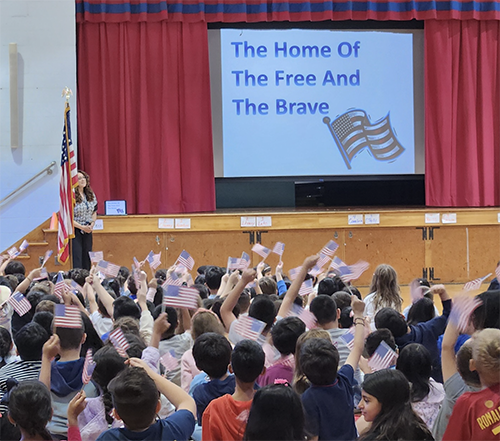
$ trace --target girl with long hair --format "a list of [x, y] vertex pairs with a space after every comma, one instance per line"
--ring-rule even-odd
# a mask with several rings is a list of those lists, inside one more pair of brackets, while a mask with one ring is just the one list
[[391, 369], [384, 369], [365, 376], [362, 386], [362, 399], [358, 405], [364, 418], [372, 426], [358, 439], [364, 441], [378, 441], [411, 440], [417, 441], [433, 440], [432, 434], [422, 420], [413, 410], [410, 403], [410, 386], [406, 378], [401, 372]]

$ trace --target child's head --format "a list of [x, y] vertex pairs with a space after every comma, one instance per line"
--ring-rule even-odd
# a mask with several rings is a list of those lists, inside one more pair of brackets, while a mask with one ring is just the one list
[[86, 335], [84, 331], [83, 327], [77, 328], [67, 328], [55, 327], [54, 333], [58, 335], [60, 340], [60, 347], [62, 351], [76, 349], [80, 349], [81, 345], [85, 342]]
[[139, 320], [141, 316], [141, 312], [138, 305], [130, 297], [124, 296], [120, 296], [113, 301], [113, 319], [116, 320], [123, 316], [130, 316], [138, 320]]
[[32, 321], [39, 324], [45, 329], [49, 336], [52, 335], [52, 325], [54, 317], [53, 313], [52, 313], [48, 311], [42, 311], [36, 312], [33, 317]]
[[226, 374], [231, 358], [231, 353], [232, 349], [230, 343], [223, 335], [212, 332], [207, 332], [198, 337], [195, 341], [192, 350], [193, 357], [198, 368], [208, 374], [210, 378], [215, 379], [221, 378]]
[[209, 332], [216, 333], [222, 335], [224, 334], [224, 330], [222, 325], [217, 315], [211, 311], [207, 310], [199, 309], [192, 318], [191, 328], [191, 332], [193, 340], [195, 340], [200, 336], [205, 333]]
[[243, 340], [235, 346], [231, 355], [231, 368], [237, 380], [243, 383], [254, 383], [258, 376], [262, 374], [264, 370], [265, 355], [260, 345], [253, 341], [249, 340]]
[[471, 321], [473, 324], [475, 330], [479, 330], [487, 328], [493, 328], [500, 329], [500, 290], [496, 290], [492, 291], [487, 291], [475, 296], [483, 303], [477, 307], [472, 314]]
[[238, 305], [240, 309], [240, 313], [243, 314], [243, 313], [247, 313], [251, 303], [250, 302], [251, 296], [248, 289], [245, 289], [241, 294], [238, 300]]
[[459, 350], [456, 355], [456, 361], [457, 369], [462, 378], [466, 384], [472, 387], [480, 388], [481, 382], [477, 371], [470, 371], [470, 362], [473, 357], [472, 354], [472, 339], [469, 339], [463, 344]]
[[297, 340], [306, 330], [305, 323], [297, 317], [286, 317], [276, 323], [271, 330], [272, 341], [277, 350], [283, 355], [295, 354]]
[[223, 269], [217, 266], [211, 266], [206, 269], [205, 274], [205, 282], [207, 286], [210, 290], [218, 290], [221, 284], [221, 280], [225, 273]]
[[319, 325], [321, 326], [325, 325], [329, 323], [336, 322], [338, 318], [338, 310], [337, 306], [335, 302], [330, 296], [326, 295], [319, 295], [313, 299], [310, 305], [310, 310], [316, 318]]
[[38, 381], [32, 380], [27, 380], [21, 382], [11, 390], [9, 398], [9, 420], [20, 428], [24, 438], [28, 438], [41, 437], [42, 439], [51, 440], [52, 438], [45, 427], [52, 417], [52, 409], [50, 392], [44, 384]]
[[338, 351], [332, 343], [320, 338], [316, 338], [305, 341], [301, 348], [299, 356], [301, 367], [303, 372], [311, 383], [318, 386], [323, 386], [332, 384], [337, 379], [337, 371], [339, 360], [339, 355]]
[[25, 269], [24, 265], [20, 262], [15, 260], [11, 260], [6, 266], [4, 270], [5, 275], [12, 274], [20, 274], [25, 275], [26, 270]]
[[430, 385], [429, 383], [432, 370], [432, 359], [429, 351], [423, 345], [416, 343], [412, 343], [407, 345], [400, 351], [396, 366], [397, 370], [401, 371], [412, 385], [411, 390], [411, 398], [413, 402], [418, 402], [425, 398], [428, 394], [430, 390]]
[[471, 369], [475, 368], [477, 370], [483, 386], [490, 386], [500, 382], [500, 329], [487, 328], [475, 333], [472, 338], [472, 348], [473, 360], [471, 364]]
[[155, 416], [161, 405], [159, 399], [159, 392], [154, 382], [149, 376], [144, 369], [136, 367], [127, 367], [116, 376], [108, 385], [108, 389], [112, 395], [112, 399], [116, 414], [123, 422], [126, 427], [133, 431], [139, 431], [147, 429], [153, 422]]
[[393, 334], [394, 338], [398, 338], [404, 336], [408, 331], [408, 326], [403, 316], [399, 312], [392, 308], [386, 307], [380, 310], [375, 316], [375, 325], [377, 329], [386, 328]]
[[140, 327], [138, 321], [133, 318], [129, 316], [124, 316], [113, 322], [113, 329], [121, 328], [124, 333], [133, 334], [140, 336]]
[[263, 294], [268, 294], [268, 295], [277, 293], [277, 284], [275, 280], [271, 277], [264, 277], [259, 280], [259, 286]]
[[415, 325], [419, 323], [426, 322], [430, 320], [435, 317], [435, 309], [434, 304], [432, 300], [426, 297], [424, 297], [413, 304], [410, 309], [408, 313], [408, 317], [407, 321], [408, 325]]
[[387, 329], [381, 328], [369, 334], [366, 339], [364, 348], [365, 354], [368, 358], [371, 357], [382, 341], [383, 341], [388, 345], [395, 351], [397, 351], [397, 346], [395, 342], [394, 338], [391, 332]]
[[272, 326], [276, 317], [277, 313], [273, 301], [266, 295], [257, 295], [254, 299], [250, 306], [248, 313], [249, 316], [259, 320], [267, 324], [263, 331], [268, 331]]
[[23, 361], [37, 361], [41, 360], [43, 346], [49, 338], [49, 336], [45, 330], [38, 323], [30, 322], [21, 328], [14, 336], [14, 341], [19, 355]]
[[[167, 315], [167, 320], [170, 325], [169, 329], [162, 335], [162, 339], [164, 339], [174, 335], [175, 331], [178, 326], [178, 315], [176, 309], [172, 307], [167, 306], [164, 311]], [[158, 305], [154, 310], [152, 316], [156, 320], [162, 312], [162, 305]]]
[[384, 307], [389, 306], [394, 307], [399, 310], [401, 309], [402, 300], [399, 294], [399, 288], [397, 274], [395, 270], [391, 265], [383, 264], [378, 266], [374, 272], [370, 288], [370, 292], [375, 292], [374, 302], [375, 310], [379, 309], [380, 305]]
[[337, 291], [331, 296], [340, 311], [340, 316], [338, 320], [340, 328], [350, 328], [353, 324], [353, 317], [351, 305], [351, 295], [344, 291]]
[[269, 385], [258, 390], [254, 396], [245, 432], [243, 439], [248, 441], [257, 440], [295, 440], [300, 441], [304, 440], [304, 413], [300, 398], [298, 395], [291, 387], [282, 385]]

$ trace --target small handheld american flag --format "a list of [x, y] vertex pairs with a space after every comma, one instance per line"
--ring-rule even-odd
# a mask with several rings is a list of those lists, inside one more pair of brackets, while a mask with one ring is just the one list
[[463, 290], [464, 291], [471, 291], [480, 289], [481, 286], [486, 279], [491, 276], [491, 272], [489, 274], [482, 278], [478, 278], [474, 280], [468, 282], [464, 285]]
[[322, 267], [320, 267], [317, 263], [309, 272], [309, 274], [315, 277], [317, 276], [323, 272]]
[[93, 373], [95, 366], [92, 355], [92, 350], [89, 348], [86, 353], [82, 374], [82, 382], [83, 384], [87, 384], [89, 383]]
[[157, 254], [154, 254], [153, 251], [151, 251], [146, 258], [146, 259], [149, 264], [151, 269], [154, 270], [155, 270], [160, 266], [161, 262], [161, 252]]
[[258, 243], [257, 243], [252, 247], [252, 251], [259, 255], [265, 260], [265, 258], [267, 258], [271, 252], [271, 250], [265, 247]]
[[239, 258], [234, 257], [229, 257], [228, 260], [227, 265], [227, 269], [228, 271], [233, 270], [245, 269], [246, 262]]
[[185, 250], [183, 250], [179, 256], [176, 262], [185, 267], [191, 271], [193, 269], [195, 262], [191, 255]]
[[346, 345], [350, 350], [352, 350], [354, 346], [354, 336], [355, 328], [354, 326], [350, 328], [349, 331], [342, 335], [340, 338]]
[[27, 240], [24, 240], [20, 246], [19, 252], [21, 253], [25, 251], [29, 246], [29, 244]]
[[172, 272], [168, 278], [166, 280], [162, 286], [163, 289], [166, 290], [168, 285], [181, 286], [182, 286], [182, 279], [178, 277], [178, 275], [174, 272]]
[[308, 279], [303, 282], [300, 288], [298, 293], [300, 296], [304, 296], [312, 293], [313, 291], [313, 286], [312, 279]]
[[125, 357], [123, 358], [128, 358], [127, 349], [129, 349], [130, 345], [125, 336], [121, 328], [119, 327], [109, 333], [109, 339], [120, 356]]
[[89, 256], [92, 263], [98, 263], [102, 260], [104, 259], [103, 256], [103, 252], [101, 251], [98, 251], [94, 252], [89, 252]]
[[19, 250], [15, 246], [13, 247], [7, 251], [7, 253], [9, 256], [9, 258], [14, 259], [20, 254]]
[[350, 266], [346, 264], [338, 257], [334, 257], [330, 266], [332, 268], [338, 273], [341, 279], [345, 282], [347, 282], [358, 279], [362, 274], [362, 273], [368, 269], [369, 265], [368, 262], [360, 261]]
[[373, 354], [368, 361], [369, 366], [373, 372], [384, 369], [388, 368], [394, 365], [397, 359], [397, 354], [385, 341], [381, 341], [381, 342]]
[[19, 316], [23, 316], [24, 315], [31, 310], [32, 306], [31, 304], [21, 292], [16, 292], [7, 299], [7, 303], [8, 303], [12, 306]]
[[337, 243], [332, 240], [331, 240], [321, 249], [320, 253], [329, 257], [332, 258], [338, 248], [339, 247]]
[[198, 305], [199, 293], [197, 289], [183, 286], [167, 285], [164, 293], [163, 304], [166, 306], [177, 308], [198, 309]]
[[464, 296], [455, 296], [452, 301], [452, 309], [449, 318], [450, 322], [454, 324], [459, 332], [465, 332], [467, 329], [469, 324], [470, 318], [474, 310], [482, 304], [482, 302], [479, 298]]
[[109, 277], [117, 277], [118, 274], [121, 267], [117, 265], [106, 261], [102, 260], [100, 261], [99, 261], [96, 267], [96, 271], [100, 272], [104, 274]]
[[293, 304], [290, 310], [286, 316], [292, 316], [297, 317], [302, 320], [308, 329], [312, 329], [316, 327], [316, 318], [313, 313], [303, 308], [296, 304]]
[[53, 253], [53, 251], [51, 250], [47, 250], [44, 255], [44, 259], [43, 259], [41, 267], [44, 267]]
[[320, 256], [316, 264], [316, 267], [319, 267], [320, 269], [328, 263], [331, 259], [331, 257], [322, 253], [320, 253]]
[[64, 280], [63, 273], [59, 271], [55, 286], [54, 287], [54, 295], [55, 295], [60, 299], [64, 298], [63, 297], [63, 293], [68, 289], [68, 287]]
[[285, 244], [281, 242], [277, 242], [274, 246], [272, 252], [280, 256], [280, 259], [282, 255], [283, 255], [285, 247]]
[[77, 283], [76, 281], [72, 280], [70, 282], [70, 287], [75, 291], [77, 291], [83, 294], [83, 290], [82, 286]]
[[302, 267], [303, 266], [300, 266], [289, 270], [289, 275], [291, 280], [293, 281], [298, 275]]
[[234, 332], [245, 339], [249, 339], [255, 341], [258, 339], [266, 325], [265, 323], [261, 321], [247, 315], [248, 316], [240, 316], [236, 321], [234, 328]]
[[72, 328], [79, 329], [83, 326], [82, 322], [81, 313], [77, 306], [60, 304], [56, 304], [55, 309], [54, 326], [62, 328]]
[[179, 365], [179, 360], [175, 357], [175, 353], [174, 350], [170, 350], [160, 357], [159, 361], [165, 368], [167, 372], [171, 372], [176, 369]]
[[243, 267], [242, 270], [244, 270], [248, 268], [250, 264], [251, 260], [249, 254], [245, 253], [247, 252], [242, 252], [242, 254], [241, 259], [243, 263]]

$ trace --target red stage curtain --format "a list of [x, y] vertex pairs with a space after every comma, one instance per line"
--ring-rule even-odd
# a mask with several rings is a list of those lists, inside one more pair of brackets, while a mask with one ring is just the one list
[[500, 21], [429, 21], [425, 22], [425, 76], [426, 170], [426, 204], [430, 206], [500, 206]]
[[92, 185], [100, 201], [100, 213], [103, 206], [102, 201], [110, 199], [127, 199], [129, 214], [177, 213], [215, 210], [208, 49], [206, 23], [91, 23], [78, 23], [78, 111], [79, 167], [89, 173]]

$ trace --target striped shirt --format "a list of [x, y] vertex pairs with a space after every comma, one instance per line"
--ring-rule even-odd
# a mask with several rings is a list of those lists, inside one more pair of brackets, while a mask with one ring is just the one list
[[[38, 379], [41, 367], [41, 361], [16, 361], [6, 365], [0, 369], [0, 400], [7, 391], [6, 381], [11, 378], [15, 379], [19, 382], [27, 380], [36, 380]], [[0, 412], [6, 412], [9, 408], [4, 405], [0, 405]]]

